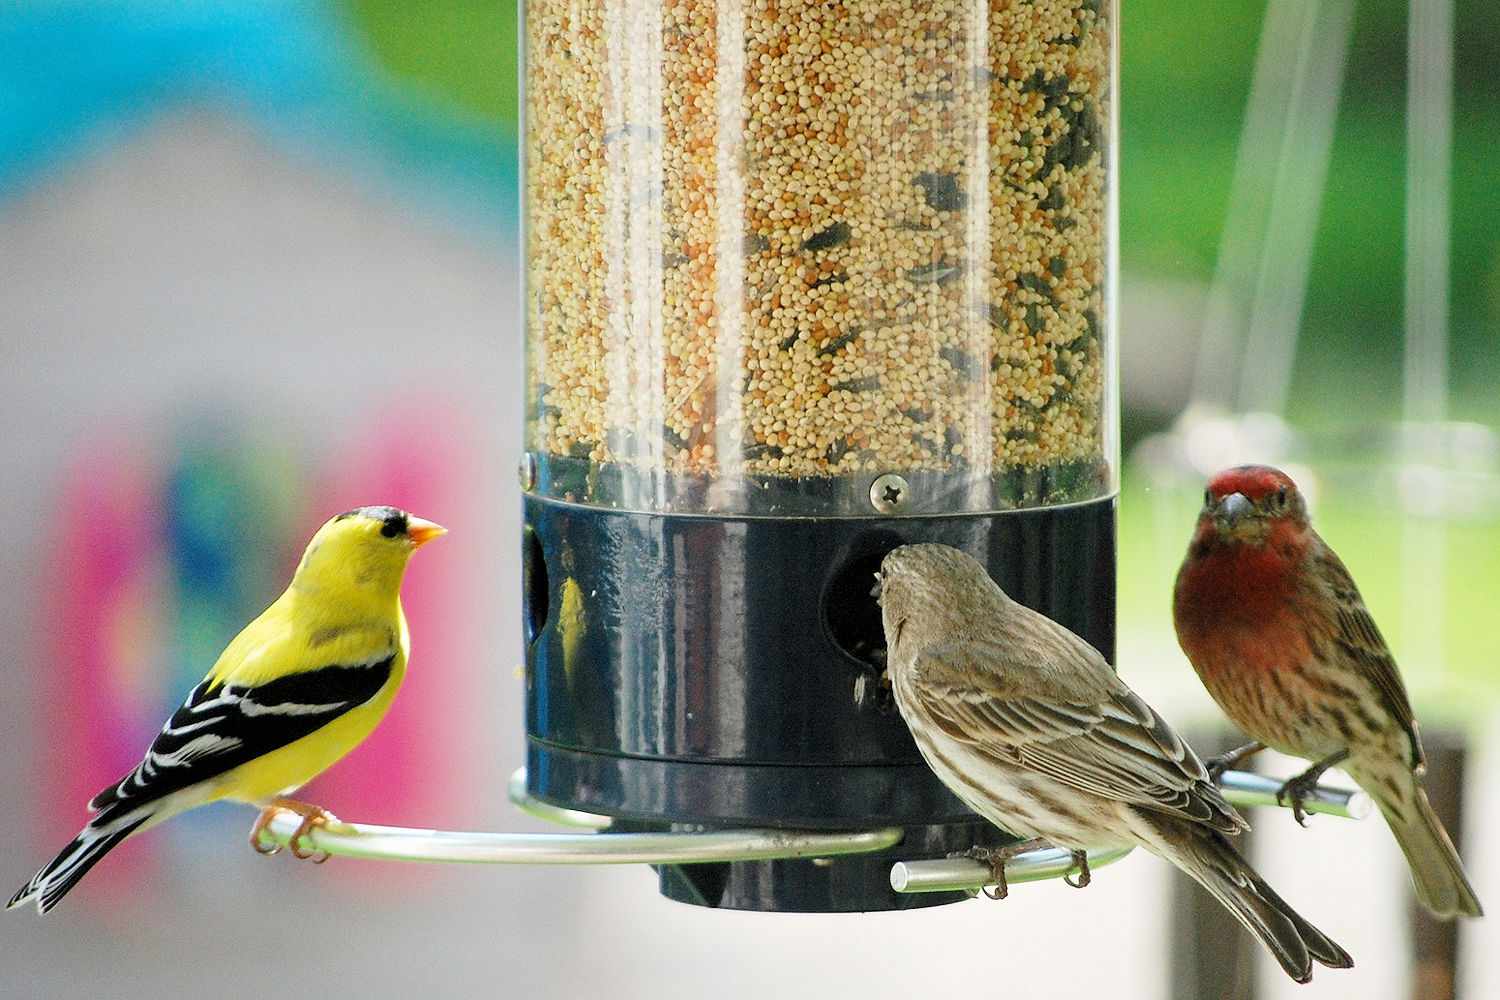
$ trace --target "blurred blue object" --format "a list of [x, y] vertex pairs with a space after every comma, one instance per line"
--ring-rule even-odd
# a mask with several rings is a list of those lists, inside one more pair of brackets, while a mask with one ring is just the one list
[[273, 140], [396, 185], [404, 196], [431, 203], [508, 239], [515, 230], [518, 178], [515, 140], [406, 89], [382, 73], [332, 6], [315, 2], [218, 3], [196, 0], [170, 4], [145, 0], [111, 2], [11, 4], [0, 10], [0, 205], [69, 160], [115, 142], [161, 112], [186, 104], [216, 104], [247, 120]]

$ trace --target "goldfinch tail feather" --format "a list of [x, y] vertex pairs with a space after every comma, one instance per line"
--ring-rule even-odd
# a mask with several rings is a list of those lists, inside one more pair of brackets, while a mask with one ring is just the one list
[[8, 901], [6, 909], [14, 908], [34, 899], [40, 913], [45, 914], [53, 908], [103, 856], [149, 821], [153, 814], [148, 812], [143, 815], [139, 814], [102, 826], [88, 825], [47, 865], [43, 868]]

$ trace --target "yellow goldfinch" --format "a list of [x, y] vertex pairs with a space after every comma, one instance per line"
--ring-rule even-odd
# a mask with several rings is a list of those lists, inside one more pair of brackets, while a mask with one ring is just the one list
[[263, 853], [276, 853], [260, 844], [260, 832], [279, 808], [297, 812], [304, 820], [290, 843], [296, 857], [310, 857], [298, 845], [308, 830], [333, 818], [323, 809], [284, 798], [336, 762], [367, 737], [387, 711], [404, 676], [409, 650], [408, 632], [398, 593], [411, 552], [447, 529], [386, 505], [349, 510], [325, 523], [311, 539], [287, 590], [229, 643], [210, 672], [166, 723], [135, 770], [94, 797], [88, 807], [96, 813], [74, 840], [15, 894], [7, 909], [35, 898], [40, 913], [48, 912], [106, 853], [123, 840], [186, 810], [224, 798], [264, 807], [251, 833], [251, 845]]

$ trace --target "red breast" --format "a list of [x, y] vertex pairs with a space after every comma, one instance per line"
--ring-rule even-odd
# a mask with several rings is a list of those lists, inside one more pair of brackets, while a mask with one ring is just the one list
[[1308, 536], [1298, 525], [1284, 521], [1272, 522], [1264, 538], [1253, 540], [1222, 537], [1210, 518], [1201, 518], [1187, 556], [1179, 572], [1174, 593], [1174, 621], [1181, 646], [1202, 675], [1245, 669], [1273, 669], [1299, 662], [1307, 642], [1298, 623], [1299, 579], [1307, 552]]

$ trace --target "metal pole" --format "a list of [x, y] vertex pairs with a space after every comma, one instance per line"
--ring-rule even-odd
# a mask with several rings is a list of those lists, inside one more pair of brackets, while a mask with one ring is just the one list
[[[960, 891], [977, 892], [980, 887], [994, 883], [989, 866], [968, 858], [952, 858], [926, 861], [896, 862], [891, 869], [890, 878], [892, 890], [901, 893]], [[1053, 847], [1026, 852], [1006, 862], [1005, 869], [1007, 882], [1012, 884], [1057, 878], [1070, 873], [1074, 869], [1070, 852]], [[1130, 854], [1131, 848], [1089, 851], [1089, 867], [1095, 869], [1112, 863]]]

